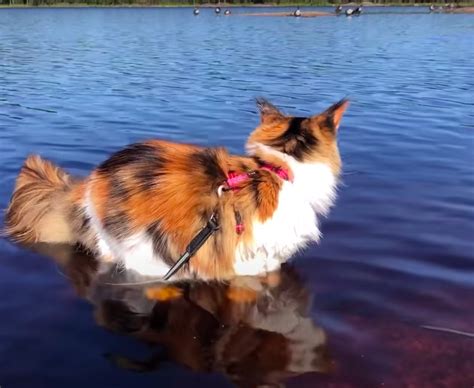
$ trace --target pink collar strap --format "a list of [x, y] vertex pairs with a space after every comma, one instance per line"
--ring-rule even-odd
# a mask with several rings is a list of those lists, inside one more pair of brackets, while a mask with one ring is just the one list
[[[224, 184], [224, 190], [238, 190], [241, 184], [249, 179], [251, 179], [255, 172], [237, 173], [233, 171], [230, 171], [226, 180]], [[292, 181], [290, 174], [288, 170], [281, 167], [278, 167], [269, 163], [263, 163], [258, 169], [269, 171], [275, 174], [282, 179], [286, 181]]]
[[[230, 171], [227, 178], [222, 185], [220, 185], [217, 191], [219, 198], [226, 191], [236, 191], [240, 189], [240, 185], [244, 182], [250, 179], [255, 175], [255, 171], [252, 171], [243, 173], [239, 173], [232, 171]], [[263, 170], [269, 171], [275, 174], [280, 178], [286, 181], [292, 181], [289, 170], [273, 165], [269, 163], [262, 163], [258, 169]], [[234, 209], [236, 224], [236, 232], [239, 236], [244, 232], [245, 228], [239, 210]]]
[[287, 181], [291, 181], [290, 177], [289, 172], [288, 170], [281, 167], [278, 167], [268, 163], [265, 163], [260, 166], [260, 169], [266, 170], [274, 173], [280, 177], [282, 179]]
[[239, 188], [240, 184], [241, 184], [250, 178], [250, 173], [237, 173], [233, 171], [228, 172], [228, 177], [225, 182], [225, 183], [228, 189], [234, 190]]

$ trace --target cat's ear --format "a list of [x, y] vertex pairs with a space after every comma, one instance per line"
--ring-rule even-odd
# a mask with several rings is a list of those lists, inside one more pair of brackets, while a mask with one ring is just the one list
[[269, 123], [276, 120], [284, 117], [283, 113], [276, 107], [264, 98], [258, 98], [256, 101], [257, 108], [259, 109], [261, 122], [262, 124]]
[[337, 132], [344, 114], [350, 104], [349, 100], [345, 98], [334, 104], [327, 109], [322, 113], [314, 117], [320, 122], [324, 123], [324, 127], [334, 132]]

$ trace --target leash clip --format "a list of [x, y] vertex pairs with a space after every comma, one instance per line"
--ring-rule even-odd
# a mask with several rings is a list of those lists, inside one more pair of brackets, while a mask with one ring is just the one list
[[168, 280], [181, 268], [187, 263], [204, 244], [211, 236], [214, 233], [220, 228], [216, 211], [211, 216], [206, 224], [195, 236], [187, 246], [185, 252], [181, 256], [163, 277], [164, 280]]
[[213, 232], [217, 231], [220, 227], [218, 220], [218, 218], [215, 212], [211, 215], [211, 216], [209, 220], [207, 225], [210, 227]]

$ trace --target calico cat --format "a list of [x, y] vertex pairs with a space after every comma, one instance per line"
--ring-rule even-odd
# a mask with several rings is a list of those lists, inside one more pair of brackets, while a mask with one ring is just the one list
[[226, 279], [239, 275], [256, 275], [277, 269], [297, 251], [310, 242], [319, 240], [318, 216], [326, 215], [333, 203], [341, 164], [337, 143], [338, 127], [349, 102], [343, 99], [322, 113], [311, 117], [289, 117], [266, 100], [257, 100], [262, 120], [247, 141], [248, 156], [231, 155], [225, 148], [202, 147], [159, 140], [150, 140], [130, 145], [114, 154], [99, 166], [86, 178], [74, 178], [50, 162], [35, 155], [28, 157], [20, 172], [6, 216], [6, 233], [18, 242], [41, 242], [78, 244], [93, 253], [99, 260], [113, 262], [144, 275], [163, 276], [177, 260], [193, 238], [213, 215], [218, 221], [219, 228], [194, 256], [186, 267], [177, 273], [177, 278]]

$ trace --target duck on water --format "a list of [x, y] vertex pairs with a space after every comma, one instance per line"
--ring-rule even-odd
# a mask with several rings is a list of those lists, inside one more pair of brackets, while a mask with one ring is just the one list
[[362, 12], [362, 6], [359, 6], [354, 9], [350, 8], [345, 11], [346, 16], [359, 16]]

